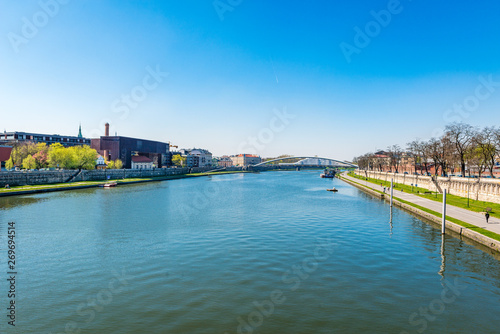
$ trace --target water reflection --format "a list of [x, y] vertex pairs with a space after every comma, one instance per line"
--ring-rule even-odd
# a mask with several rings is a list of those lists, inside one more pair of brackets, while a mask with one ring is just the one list
[[446, 235], [442, 234], [441, 247], [441, 265], [438, 273], [444, 280], [445, 264], [446, 260], [445, 249], [445, 236]]
[[5, 210], [15, 208], [15, 207], [29, 205], [44, 201], [47, 199], [40, 197], [28, 196], [30, 195], [26, 196], [16, 196], [0, 198], [0, 210]]
[[390, 222], [389, 220], [390, 228], [390, 236], [392, 239], [393, 231], [393, 209], [394, 208], [390, 207]]

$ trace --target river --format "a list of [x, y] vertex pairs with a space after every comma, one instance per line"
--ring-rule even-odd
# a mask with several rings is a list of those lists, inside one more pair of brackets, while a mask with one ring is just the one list
[[[5, 198], [0, 198], [0, 278], [0, 320], [0, 333], [349, 333], [493, 333], [499, 331], [500, 266], [498, 259], [477, 247], [450, 236], [442, 237], [439, 230], [403, 211], [395, 208], [390, 222], [389, 206], [338, 180], [321, 179], [318, 171], [276, 172], [255, 174], [230, 174], [124, 186], [108, 189], [91, 189]], [[7, 324], [9, 282], [4, 278], [7, 274], [7, 222], [14, 222], [16, 231], [16, 327]], [[326, 192], [332, 185], [339, 189], [338, 193]]]

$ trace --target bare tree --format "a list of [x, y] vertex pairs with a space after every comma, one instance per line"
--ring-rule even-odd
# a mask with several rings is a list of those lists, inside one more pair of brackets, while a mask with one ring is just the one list
[[417, 147], [417, 150], [420, 157], [420, 164], [421, 174], [422, 172], [422, 163], [424, 166], [426, 175], [429, 171], [428, 170], [429, 152], [428, 143], [423, 141], [420, 141]]
[[479, 178], [482, 174], [486, 169], [486, 161], [484, 157], [483, 151], [480, 144], [481, 142], [481, 134], [478, 133], [474, 136], [473, 141], [473, 146], [471, 146], [466, 155], [467, 162], [469, 173], [472, 169], [477, 170]]
[[[440, 141], [441, 159], [441, 165], [443, 176], [449, 175], [449, 169], [454, 169], [457, 164], [460, 164], [460, 159], [458, 155], [453, 142], [450, 137], [445, 135], [445, 136], [441, 137]], [[465, 154], [467, 155], [467, 151]]]
[[413, 161], [414, 171], [415, 175], [417, 171], [417, 166], [420, 162], [420, 156], [419, 147], [420, 143], [418, 139], [415, 140], [409, 143], [407, 143], [407, 151]]
[[439, 171], [439, 167], [441, 166], [441, 161], [442, 159], [441, 154], [442, 150], [441, 148], [442, 144], [441, 141], [434, 138], [432, 138], [427, 142], [427, 147], [428, 153], [433, 162], [434, 166], [434, 172], [435, 176], [437, 176]]
[[384, 166], [388, 165], [387, 164], [387, 158], [374, 155], [372, 157], [374, 164], [374, 165], [380, 172], [384, 171]]
[[[483, 172], [487, 168], [488, 168], [492, 177], [494, 177], [493, 170], [496, 163], [496, 157], [499, 152], [499, 147], [496, 142], [498, 129], [491, 127], [486, 127], [480, 132], [479, 132], [474, 136], [473, 141], [475, 147], [471, 154], [474, 158], [474, 162], [478, 165], [478, 169], [479, 168], [484, 166]], [[481, 169], [479, 172], [479, 177], [481, 174]]]
[[463, 177], [465, 174], [466, 165], [467, 159], [467, 155], [470, 150], [473, 143], [473, 138], [477, 131], [475, 128], [468, 124], [462, 123], [453, 123], [446, 126], [445, 131], [445, 135], [453, 146], [455, 151], [456, 156], [460, 165], [461, 172]]
[[[440, 174], [442, 175], [446, 175], [449, 167], [453, 165], [453, 152], [451, 143], [446, 136], [439, 139], [431, 138], [426, 144], [426, 150], [428, 155], [433, 162], [435, 170], [434, 173], [436, 176]], [[441, 173], [438, 172], [441, 168]]]
[[398, 173], [399, 166], [401, 161], [402, 151], [401, 147], [398, 145], [392, 145], [387, 148], [390, 161], [391, 168], [394, 167], [395, 172]]
[[[425, 167], [425, 174], [429, 173], [429, 163], [433, 162], [435, 168], [434, 175], [447, 175], [450, 170], [460, 169], [462, 176], [465, 176], [466, 167], [477, 169], [480, 175], [488, 168], [492, 177], [495, 177], [493, 173], [500, 153], [500, 128], [489, 127], [479, 130], [468, 124], [460, 123], [454, 123], [447, 126], [444, 135], [439, 138], [433, 138], [426, 142], [417, 139], [407, 144], [407, 153], [413, 162], [413, 169], [416, 173], [419, 165], [421, 173]], [[363, 166], [368, 169], [383, 171], [385, 166], [398, 173], [405, 154], [399, 145], [390, 145], [385, 152], [381, 151], [376, 154], [370, 153], [357, 157], [358, 165]]]
[[361, 156], [353, 158], [353, 162], [357, 164], [361, 170], [362, 169], [367, 170], [372, 168], [371, 165], [371, 158], [372, 154], [371, 153], [367, 153]]

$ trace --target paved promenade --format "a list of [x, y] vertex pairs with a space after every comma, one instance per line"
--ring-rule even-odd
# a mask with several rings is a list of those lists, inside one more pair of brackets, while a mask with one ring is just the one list
[[[485, 229], [496, 233], [500, 235], [500, 219], [492, 217], [491, 216], [487, 224], [484, 214], [471, 211], [447, 204], [446, 217], [452, 217]], [[442, 212], [442, 202], [434, 201], [409, 193], [394, 190], [393, 196], [440, 213]], [[348, 176], [347, 173], [343, 173], [342, 177], [365, 186], [371, 189], [382, 191], [384, 187], [367, 181], [365, 181]], [[390, 190], [388, 187], [385, 192], [389, 194]]]

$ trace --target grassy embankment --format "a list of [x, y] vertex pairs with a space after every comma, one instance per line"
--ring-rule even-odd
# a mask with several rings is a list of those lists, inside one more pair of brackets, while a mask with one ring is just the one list
[[[447, 216], [447, 220], [454, 223], [466, 228], [477, 232], [500, 242], [500, 235], [496, 233], [489, 231], [474, 225], [452, 217]], [[405, 204], [413, 207], [440, 218], [442, 218], [442, 214], [438, 212], [429, 209], [394, 196], [393, 198], [398, 201]], [[355, 175], [351, 171], [348, 175], [356, 178], [362, 181], [367, 181], [375, 184], [379, 184], [382, 182], [384, 187], [384, 182], [377, 179], [368, 178], [368, 180], [364, 177]], [[417, 193], [414, 186], [414, 194], [422, 197], [431, 199], [436, 200], [435, 195], [421, 194]], [[407, 186], [398, 183], [399, 187], [395, 185], [394, 189], [408, 191]], [[497, 206], [497, 212], [500, 212], [499, 208], [498, 210], [499, 205], [495, 203], [476, 201], [482, 203], [492, 204]], [[366, 186], [365, 182], [354, 182], [362, 186]], [[372, 190], [382, 194], [384, 193], [373, 188]], [[448, 204], [455, 205], [448, 201], [448, 194], [447, 199]], [[466, 209], [470, 208], [465, 207]], [[427, 191], [426, 189], [423, 190]], [[441, 199], [442, 201], [442, 194]]]
[[12, 186], [10, 189], [0, 188], [0, 194], [12, 192], [27, 191], [34, 191], [41, 190], [39, 191], [54, 189], [59, 189], [90, 186], [97, 186], [111, 181], [119, 183], [131, 183], [148, 182], [175, 179], [194, 177], [214, 175], [228, 174], [239, 173], [245, 173], [248, 171], [220, 171], [222, 172], [200, 173], [184, 174], [167, 176], [144, 178], [137, 178], [115, 179], [99, 181], [88, 181], [64, 183], [60, 183], [39, 185]]
[[[470, 198], [468, 204], [468, 199], [464, 197], [448, 194], [447, 195], [447, 203], [454, 206], [477, 212], [485, 212], [487, 207], [491, 209], [490, 216], [500, 218], [500, 204], [494, 203], [493, 202], [477, 201]], [[394, 186], [396, 190], [401, 190], [425, 198], [435, 201], [442, 202], [442, 197], [443, 195], [436, 192], [430, 192], [428, 189], [413, 187], [406, 185], [395, 183]], [[366, 179], [365, 177], [357, 175], [352, 172], [347, 175], [357, 178], [357, 179], [380, 185], [381, 184], [389, 188], [391, 183], [380, 180], [371, 178]], [[472, 192], [471, 197], [475, 195]]]

